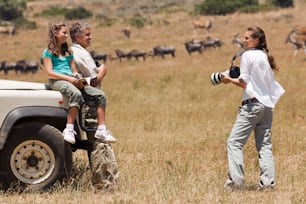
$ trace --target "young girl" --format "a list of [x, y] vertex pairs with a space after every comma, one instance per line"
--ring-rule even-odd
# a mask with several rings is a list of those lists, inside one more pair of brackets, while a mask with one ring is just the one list
[[[78, 73], [74, 63], [72, 52], [68, 48], [67, 40], [68, 34], [68, 29], [67, 25], [63, 23], [53, 24], [50, 28], [49, 33], [49, 37], [48, 48], [45, 49], [42, 55], [43, 60], [43, 64], [49, 78], [49, 83], [51, 88], [60, 92], [68, 97], [68, 110], [66, 127], [63, 132], [64, 140], [70, 143], [75, 144], [75, 139], [74, 122], [77, 116], [79, 108], [83, 101], [82, 93], [77, 87], [79, 83], [78, 79], [73, 76], [78, 74]], [[116, 140], [106, 128], [104, 121], [99, 118], [101, 118], [99, 109], [106, 106], [106, 99], [104, 95], [98, 90], [92, 87], [88, 86], [87, 88], [89, 94], [98, 98], [99, 100], [97, 106], [98, 128], [95, 135], [96, 138], [104, 140], [108, 142], [115, 142]]]

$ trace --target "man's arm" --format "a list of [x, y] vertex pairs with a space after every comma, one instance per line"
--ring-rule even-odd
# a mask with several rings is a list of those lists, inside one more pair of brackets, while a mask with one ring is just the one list
[[91, 84], [90, 85], [95, 87], [100, 85], [101, 84], [103, 79], [107, 72], [107, 70], [105, 66], [104, 65], [103, 63], [102, 65], [99, 65], [101, 66], [96, 68], [97, 72], [97, 77], [91, 80]]

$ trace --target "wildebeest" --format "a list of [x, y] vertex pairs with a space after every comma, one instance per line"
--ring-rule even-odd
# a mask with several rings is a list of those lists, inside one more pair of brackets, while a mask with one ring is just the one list
[[37, 61], [19, 60], [15, 62], [11, 62], [3, 61], [0, 63], [0, 71], [4, 71], [5, 74], [8, 74], [9, 71], [15, 71], [16, 75], [19, 72], [23, 74], [29, 73], [35, 73], [39, 70], [37, 69], [41, 66], [39, 66], [39, 62]]
[[105, 63], [106, 63], [108, 55], [107, 57], [107, 54], [103, 53], [98, 53], [95, 51], [90, 51], [90, 53], [92, 57], [95, 61], [99, 61], [102, 60], [104, 64]]
[[115, 52], [117, 56], [118, 57], [120, 62], [122, 61], [122, 58], [128, 58], [129, 57], [129, 53], [127, 53], [119, 49], [116, 49]]
[[185, 48], [190, 56], [192, 52], [200, 52], [198, 53], [202, 54], [203, 48], [202, 44], [199, 42], [193, 40], [191, 41], [185, 42]]
[[239, 48], [244, 48], [244, 45], [242, 41], [238, 36], [239, 36], [239, 33], [238, 33], [235, 35], [234, 36], [232, 40], [232, 44], [236, 44], [238, 47]]
[[205, 29], [207, 34], [208, 32], [209, 34], [209, 31], [212, 27], [212, 23], [210, 19], [207, 19], [205, 22], [198, 20], [193, 21], [194, 29], [199, 29], [197, 28], [201, 29]]
[[128, 59], [130, 59], [134, 57], [137, 61], [138, 59], [138, 58], [142, 57], [143, 59], [143, 61], [145, 61], [147, 53], [143, 51], [135, 50], [131, 50], [127, 55]]
[[13, 62], [2, 61], [0, 64], [1, 64], [0, 69], [0, 71], [4, 71], [5, 74], [8, 74], [9, 71], [13, 70], [17, 73], [16, 69], [17, 65], [17, 63]]
[[16, 62], [16, 66], [15, 70], [20, 72], [24, 74], [29, 72], [32, 73], [36, 73], [38, 71], [39, 63], [38, 61], [36, 61], [20, 60]]
[[15, 35], [16, 31], [16, 27], [14, 26], [0, 26], [0, 34]]
[[156, 57], [154, 56], [159, 56], [163, 58], [164, 58], [166, 57], [164, 56], [169, 54], [173, 57], [175, 57], [175, 48], [171, 46], [157, 46], [153, 48], [153, 56]]
[[131, 34], [131, 31], [129, 27], [125, 27], [125, 28], [120, 31], [124, 34], [124, 36], [127, 38], [129, 38]]
[[221, 39], [215, 38], [211, 38], [209, 35], [206, 40], [201, 41], [201, 43], [204, 49], [209, 48], [214, 48], [221, 47], [222, 45], [221, 41], [219, 40]]
[[295, 57], [299, 49], [304, 49], [304, 53], [306, 54], [306, 27], [298, 29], [296, 28], [290, 31], [286, 39], [285, 43], [289, 43], [293, 46], [294, 50], [294, 55]]

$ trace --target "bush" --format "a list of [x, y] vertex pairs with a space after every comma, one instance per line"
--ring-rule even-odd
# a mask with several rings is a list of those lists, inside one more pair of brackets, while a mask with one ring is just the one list
[[289, 7], [293, 7], [294, 5], [294, 1], [292, 0], [273, 0], [273, 5], [277, 6], [278, 7], [284, 8]]
[[23, 12], [22, 12], [26, 7], [26, 1], [24, 0], [20, 1], [16, 0], [0, 0], [0, 19], [3, 20], [9, 21], [23, 16]]
[[18, 18], [13, 20], [15, 21], [13, 21], [15, 25], [19, 28], [32, 29], [36, 29], [37, 27], [37, 26], [36, 22], [32, 21], [30, 21], [22, 17]]
[[203, 3], [196, 5], [194, 10], [196, 14], [211, 15], [224, 15], [238, 11], [241, 12], [252, 13], [265, 10], [273, 9], [276, 7], [288, 7], [293, 6], [293, 0], [274, 0], [270, 1], [270, 3], [266, 5], [260, 5], [258, 4], [258, 0], [205, 0]]
[[92, 12], [91, 12], [87, 10], [83, 7], [77, 7], [79, 8], [72, 9], [68, 9], [65, 14], [65, 16], [64, 14], [66, 20], [81, 19], [88, 18], [92, 16], [93, 15]]
[[195, 12], [199, 14], [216, 15], [225, 15], [229, 13], [232, 13], [246, 6], [249, 6], [258, 5], [258, 4], [257, 0], [207, 0], [200, 4], [195, 6]]
[[254, 5], [252, 6], [247, 6], [240, 9], [239, 8], [239, 12], [244, 13], [255, 13], [261, 11], [269, 11], [277, 9], [278, 8], [272, 5]]
[[42, 17], [46, 16], [50, 16], [65, 15], [68, 10], [67, 8], [53, 7], [50, 8], [46, 10], [44, 10], [39, 14], [35, 15], [35, 16], [39, 15], [37, 16], [42, 16]]
[[108, 27], [113, 25], [116, 21], [116, 19], [110, 18], [102, 14], [97, 14], [95, 17], [95, 18], [98, 22], [98, 25], [104, 27]]
[[138, 28], [144, 27], [145, 25], [149, 23], [149, 24], [153, 22], [150, 21], [146, 18], [140, 14], [138, 14], [140, 13], [136, 14], [131, 18], [129, 20], [130, 25], [134, 26]]

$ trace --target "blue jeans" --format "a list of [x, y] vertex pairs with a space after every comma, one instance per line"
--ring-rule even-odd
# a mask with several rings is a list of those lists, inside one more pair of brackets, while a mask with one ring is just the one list
[[229, 169], [229, 180], [233, 181], [237, 186], [242, 186], [244, 182], [244, 175], [243, 152], [243, 148], [247, 141], [250, 135], [252, 130], [254, 130], [255, 136], [256, 148], [258, 152], [259, 156], [260, 177], [260, 181], [265, 185], [270, 186], [274, 181], [275, 171], [274, 160], [272, 152], [271, 134], [271, 130], [273, 115], [273, 109], [265, 106], [259, 102], [254, 102], [239, 107], [239, 113], [233, 127], [230, 135], [227, 142], [227, 149]]

